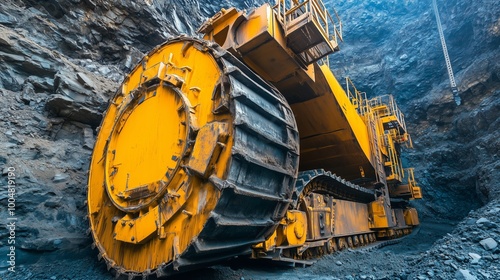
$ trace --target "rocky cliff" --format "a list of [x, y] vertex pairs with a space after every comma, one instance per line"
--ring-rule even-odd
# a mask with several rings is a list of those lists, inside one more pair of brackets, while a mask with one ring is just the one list
[[[143, 54], [170, 36], [182, 33], [194, 34], [202, 20], [224, 7], [251, 8], [264, 0], [232, 1], [187, 0], [173, 1], [146, 0], [142, 1], [122, 0], [4, 0], [0, 6], [0, 164], [3, 170], [2, 183], [6, 184], [10, 167], [15, 167], [17, 229], [16, 238], [19, 264], [29, 265], [49, 256], [69, 258], [84, 254], [92, 240], [86, 235], [86, 182], [89, 160], [95, 135], [108, 99], [118, 87], [124, 74], [140, 60]], [[422, 1], [370, 0], [348, 1], [327, 1], [327, 5], [336, 8], [344, 22], [344, 41], [339, 52], [331, 57], [332, 70], [340, 77], [351, 76], [357, 87], [371, 96], [392, 93], [401, 105], [412, 133], [415, 149], [410, 150], [406, 160], [408, 165], [416, 167], [416, 173], [426, 199], [416, 204], [424, 216], [455, 220], [462, 219], [471, 210], [491, 201], [489, 210], [500, 195], [499, 127], [500, 97], [500, 6], [494, 1], [438, 1], [445, 32], [463, 103], [458, 107], [453, 101], [430, 0]], [[7, 254], [7, 210], [2, 206], [0, 226], [1, 257]], [[3, 188], [0, 194], [0, 203], [7, 206], [8, 194]], [[6, 258], [0, 258], [0, 267], [7, 267]]]

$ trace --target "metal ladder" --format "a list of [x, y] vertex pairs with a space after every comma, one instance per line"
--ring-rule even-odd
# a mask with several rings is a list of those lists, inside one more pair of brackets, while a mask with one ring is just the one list
[[448, 73], [451, 87], [454, 98], [455, 101], [457, 105], [461, 105], [461, 100], [458, 94], [458, 89], [456, 84], [452, 67], [448, 52], [446, 43], [439, 14], [437, 6], [436, 0], [433, 0], [432, 2], [435, 15], [439, 34], [443, 51], [446, 63]]
[[368, 124], [370, 131], [370, 141], [372, 148], [372, 159], [374, 162], [377, 180], [379, 182], [387, 186], [386, 178], [383, 164], [381, 159], [380, 150], [379, 138], [376, 130], [376, 121], [374, 113], [369, 107], [368, 110]]
[[374, 163], [376, 174], [378, 184], [381, 184], [380, 189], [383, 192], [379, 193], [375, 192], [375, 199], [383, 199], [383, 205], [387, 218], [388, 226], [391, 227], [395, 226], [395, 221], [391, 214], [391, 205], [386, 175], [385, 172], [381, 156], [379, 138], [376, 127], [377, 122], [377, 118], [374, 112], [368, 104], [367, 109], [367, 118], [369, 129], [370, 138], [370, 142], [372, 150], [372, 160], [374, 160]]

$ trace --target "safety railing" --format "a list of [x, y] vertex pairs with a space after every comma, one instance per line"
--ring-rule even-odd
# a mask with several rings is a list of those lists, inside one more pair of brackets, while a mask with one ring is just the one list
[[352, 81], [349, 77], [346, 77], [346, 93], [351, 103], [356, 109], [359, 115], [363, 116], [366, 112], [365, 99], [366, 101], [366, 93], [358, 91], [357, 89]]
[[338, 46], [339, 42], [343, 40], [342, 35], [343, 29], [342, 22], [339, 17], [337, 12], [333, 8], [334, 14], [333, 18], [328, 11], [322, 0], [277, 0], [273, 8], [277, 15], [278, 20], [282, 23], [286, 33], [289, 24], [302, 15], [309, 13], [311, 14], [319, 29], [322, 35], [327, 39], [334, 42], [334, 45]]
[[407, 177], [408, 185], [414, 199], [418, 199], [422, 198], [421, 188], [418, 186], [417, 185], [414, 175], [414, 168], [406, 168], [405, 170], [407, 173]]
[[365, 116], [368, 128], [369, 142], [370, 147], [372, 152], [371, 157], [372, 163], [375, 169], [376, 177], [377, 181], [387, 186], [386, 175], [384, 169], [382, 158], [381, 151], [380, 141], [384, 141], [383, 140], [377, 129], [377, 120], [375, 115], [371, 109], [365, 105], [366, 106], [362, 106], [366, 109], [364, 116]]
[[[378, 111], [377, 113], [380, 118], [388, 116], [395, 116], [398, 122], [401, 127], [405, 132], [407, 131], [405, 121], [404, 115], [399, 108], [396, 103], [392, 95], [383, 95], [369, 100], [369, 106], [373, 108], [374, 110]], [[387, 110], [377, 110], [377, 108], [383, 108], [384, 106]]]
[[395, 131], [391, 131], [385, 135], [385, 146], [387, 150], [389, 162], [389, 166], [391, 171], [391, 175], [389, 177], [393, 180], [397, 180], [395, 181], [401, 182], [404, 177], [404, 172], [400, 158], [396, 150], [396, 148], [394, 144], [395, 138], [398, 137], [398, 133]]

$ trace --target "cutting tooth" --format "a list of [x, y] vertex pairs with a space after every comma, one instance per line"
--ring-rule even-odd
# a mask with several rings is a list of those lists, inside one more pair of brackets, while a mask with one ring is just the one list
[[86, 231], [86, 235], [89, 236], [91, 233], [91, 228], [88, 228]]
[[96, 244], [94, 241], [91, 245], [92, 250], [94, 250], [96, 248]]
[[110, 261], [111, 260], [106, 260], [106, 266], [108, 271], [112, 268], [114, 267], [114, 262]]
[[97, 256], [99, 261], [103, 258], [103, 254], [101, 253], [99, 253], [98, 256]]
[[115, 267], [115, 279], [119, 279], [124, 272], [122, 267]]
[[158, 278], [162, 278], [160, 277], [166, 276], [166, 275], [163, 269], [164, 268], [164, 264], [160, 264], [160, 266], [159, 264], [156, 270], [156, 277]]
[[144, 271], [143, 271], [142, 275], [142, 279], [145, 280], [149, 278], [149, 277], [152, 273], [151, 274], [151, 269], [147, 268], [149, 269], [147, 269]]

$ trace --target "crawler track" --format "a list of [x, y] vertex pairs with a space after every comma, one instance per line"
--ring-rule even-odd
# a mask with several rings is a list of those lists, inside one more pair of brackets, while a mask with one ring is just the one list
[[[323, 169], [318, 169], [314, 170], [311, 170], [300, 172], [296, 185], [296, 194], [306, 194], [313, 191], [332, 195], [336, 198], [352, 201], [365, 202], [373, 201], [375, 195], [373, 191], [351, 183], [340, 177], [330, 172]], [[310, 184], [313, 180], [319, 184], [313, 188], [315, 189], [310, 189]]]
[[[318, 260], [322, 256], [347, 249], [370, 251], [400, 242], [404, 236], [411, 232], [411, 228], [406, 228], [402, 229], [394, 229], [395, 236], [400, 237], [386, 240], [377, 240], [376, 231], [354, 233], [350, 235], [336, 236], [321, 240], [311, 241], [307, 241], [302, 247], [278, 247], [274, 251], [267, 254], [264, 258], [285, 263], [292, 266], [302, 266], [311, 265]], [[298, 207], [302, 198], [313, 192], [330, 195], [337, 199], [365, 203], [371, 202], [375, 199], [375, 195], [373, 191], [351, 183], [332, 173], [319, 169], [300, 172], [296, 185], [296, 189], [294, 195], [297, 199], [294, 207]]]

